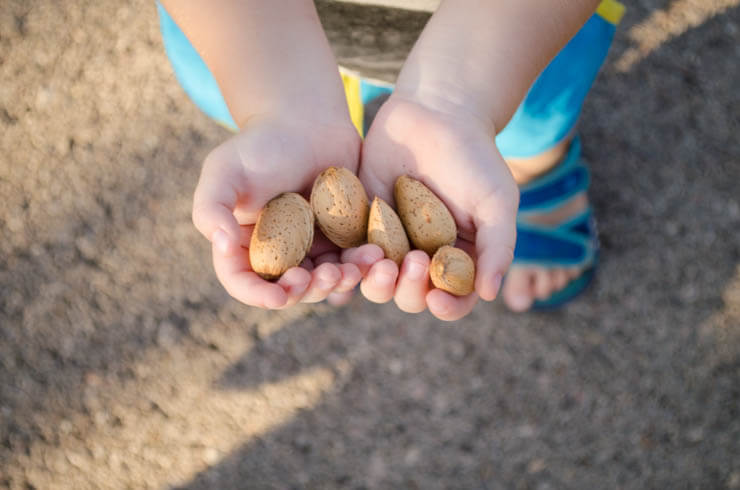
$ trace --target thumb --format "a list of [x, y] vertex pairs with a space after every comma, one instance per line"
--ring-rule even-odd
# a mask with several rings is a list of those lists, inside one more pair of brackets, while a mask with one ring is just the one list
[[516, 240], [516, 216], [518, 205], [518, 193], [515, 192], [509, 200], [497, 193], [492, 195], [480, 202], [476, 209], [474, 217], [476, 232], [475, 244], [478, 257], [475, 284], [475, 288], [481, 298], [487, 301], [493, 300], [497, 295], [503, 278], [513, 259]]
[[371, 202], [375, 196], [382, 199], [389, 204], [394, 203], [393, 192], [393, 188], [396, 178], [401, 174], [402, 170], [393, 166], [388, 165], [387, 162], [392, 160], [393, 153], [386, 151], [382, 142], [377, 144], [377, 138], [372, 138], [377, 134], [379, 130], [374, 131], [372, 127], [362, 148], [360, 165], [358, 175], [368, 195]]
[[209, 155], [205, 162], [194, 194], [192, 216], [193, 222], [196, 227], [215, 247], [218, 251], [227, 256], [232, 255], [240, 249], [242, 232], [240, 226], [233, 213], [239, 197], [238, 186], [242, 178], [239, 171], [232, 166], [226, 165]]

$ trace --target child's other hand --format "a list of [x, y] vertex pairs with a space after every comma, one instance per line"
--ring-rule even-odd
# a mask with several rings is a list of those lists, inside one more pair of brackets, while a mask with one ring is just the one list
[[[339, 250], [317, 231], [313, 246], [301, 267], [290, 268], [277, 282], [266, 281], [251, 270], [248, 254], [249, 241], [260, 210], [270, 199], [283, 192], [298, 192], [308, 197], [314, 178], [327, 166], [344, 166], [353, 172], [357, 170], [361, 140], [355, 129], [349, 124], [328, 125], [323, 123], [259, 116], [248, 120], [240, 132], [212, 151], [205, 160], [193, 202], [193, 221], [198, 230], [212, 243], [213, 263], [218, 279], [232, 297], [248, 305], [274, 309], [290, 306], [298, 302], [316, 302], [327, 298], [336, 303], [347, 300], [362, 276], [360, 268], [352, 263], [340, 264]], [[371, 254], [379, 251], [371, 249]]]
[[393, 202], [393, 186], [398, 175], [408, 174], [426, 184], [449, 208], [458, 226], [457, 246], [469, 252], [476, 261], [475, 293], [464, 297], [456, 297], [438, 289], [431, 288], [428, 270], [430, 259], [423, 251], [415, 250], [406, 255], [400, 271], [391, 260], [383, 260], [373, 265], [360, 285], [363, 293], [370, 301], [385, 302], [393, 298], [400, 309], [407, 312], [420, 312], [428, 307], [433, 315], [443, 320], [455, 320], [470, 313], [479, 296], [485, 300], [493, 300], [496, 296], [503, 276], [512, 261], [515, 242], [515, 222], [518, 205], [518, 189], [494, 142], [494, 129], [471, 114], [455, 114], [427, 108], [420, 103], [396, 94], [390, 97], [379, 112], [368, 134], [363, 147], [360, 176], [370, 196], [377, 195], [389, 202]]

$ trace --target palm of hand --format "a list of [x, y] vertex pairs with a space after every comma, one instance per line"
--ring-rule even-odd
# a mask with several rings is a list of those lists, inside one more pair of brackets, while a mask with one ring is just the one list
[[246, 225], [255, 223], [260, 210], [268, 200], [283, 192], [299, 192], [307, 198], [316, 175], [329, 166], [343, 166], [356, 173], [359, 157], [360, 139], [353, 127], [331, 127], [293, 121], [273, 121], [269, 120], [250, 123], [238, 134], [213, 151], [204, 164], [219, 167], [234, 178], [230, 183], [238, 197], [234, 212], [240, 224]]
[[[377, 195], [391, 203], [393, 185], [398, 175], [407, 174], [424, 182], [449, 208], [458, 226], [458, 246], [467, 249], [477, 259], [476, 292], [488, 300], [495, 298], [502, 275], [512, 259], [515, 235], [515, 219], [518, 202], [518, 190], [510, 173], [494, 142], [493, 130], [474, 118], [457, 117], [428, 109], [416, 103], [392, 96], [379, 112], [364, 144], [360, 176], [370, 195]], [[419, 295], [425, 296], [424, 303], [440, 318], [453, 319], [469, 312], [475, 302], [475, 298], [454, 298], [438, 290], [429, 291], [419, 284], [414, 288], [404, 287], [404, 272], [402, 268], [395, 296], [398, 305], [407, 311], [419, 311], [421, 302]], [[406, 289], [418, 297], [409, 302], [412, 306], [404, 308]], [[429, 260], [418, 256], [418, 252], [413, 252], [418, 260]]]
[[294, 119], [286, 121], [257, 118], [249, 122], [242, 131], [212, 151], [205, 161], [194, 199], [193, 218], [197, 228], [213, 242], [213, 262], [219, 280], [231, 295], [246, 304], [271, 308], [286, 307], [298, 301], [312, 302], [322, 300], [332, 293], [350, 291], [362, 277], [359, 269], [354, 264], [339, 264], [338, 249], [325, 239], [317, 237], [302, 268], [296, 267], [287, 271], [277, 283], [266, 282], [253, 272], [249, 263], [247, 247], [260, 210], [270, 199], [283, 192], [298, 192], [307, 197], [314, 179], [319, 172], [329, 166], [344, 166], [356, 173], [359, 157], [360, 137], [351, 125], [333, 126], [305, 123]]

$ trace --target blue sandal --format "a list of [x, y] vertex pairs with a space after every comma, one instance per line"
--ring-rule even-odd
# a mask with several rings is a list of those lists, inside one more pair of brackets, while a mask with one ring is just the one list
[[553, 309], [563, 305], [584, 291], [593, 278], [598, 259], [598, 235], [592, 209], [590, 204], [581, 212], [562, 223], [552, 226], [534, 224], [527, 221], [528, 217], [553, 211], [578, 194], [587, 190], [590, 182], [590, 173], [581, 160], [581, 144], [579, 138], [575, 136], [564, 159], [554, 170], [535, 180], [521, 187], [519, 211], [517, 217], [517, 238], [513, 264], [550, 268], [559, 267], [583, 267], [583, 273], [545, 300], [536, 300], [532, 306], [531, 310], [544, 310]]

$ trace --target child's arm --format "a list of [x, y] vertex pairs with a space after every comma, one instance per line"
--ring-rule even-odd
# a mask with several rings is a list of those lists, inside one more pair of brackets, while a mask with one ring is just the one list
[[[204, 60], [215, 77], [234, 119], [241, 129], [249, 118], [257, 114], [293, 113], [298, 116], [305, 115], [332, 122], [348, 117], [343, 89], [335, 61], [317, 15], [313, 2], [306, 0], [164, 0], [163, 4]], [[319, 112], [310, 112], [315, 108], [320, 108]]]
[[425, 28], [405, 64], [397, 82], [397, 93], [435, 110], [472, 115], [491, 125], [498, 131], [503, 129], [539, 73], [585, 22], [597, 7], [599, 0], [551, 0], [546, 2], [531, 0], [444, 0]]
[[212, 151], [205, 160], [193, 202], [193, 220], [196, 226], [212, 243], [214, 269], [221, 283], [232, 296], [246, 304], [270, 308], [282, 308], [298, 301], [311, 302], [323, 300], [333, 293], [344, 293], [352, 289], [361, 278], [361, 269], [354, 264], [339, 264], [339, 251], [318, 239], [303, 267], [290, 268], [277, 282], [265, 281], [252, 271], [245, 249], [260, 210], [268, 200], [282, 192], [306, 192], [319, 172], [330, 165], [344, 166], [356, 173], [359, 158], [360, 138], [350, 119], [338, 70], [312, 2], [305, 0], [164, 0], [165, 7], [188, 37], [214, 75], [240, 132]]
[[[531, 0], [444, 0], [425, 28], [400, 73], [395, 91], [379, 112], [364, 142], [360, 176], [369, 192], [390, 200], [395, 179], [399, 174], [409, 173], [423, 180], [449, 207], [458, 225], [459, 243], [476, 254], [476, 293], [485, 300], [494, 299], [513, 257], [519, 191], [494, 142], [494, 137], [506, 124], [538, 74], [596, 9], [599, 0], [553, 0], [546, 2]], [[417, 312], [429, 308], [434, 315], [445, 320], [454, 320], [470, 312], [477, 299], [476, 294], [459, 298], [429, 287], [429, 259], [423, 252], [415, 251], [408, 254], [399, 272], [389, 261], [377, 262], [362, 281], [362, 293], [371, 300], [382, 302], [393, 298], [402, 311]], [[381, 276], [393, 276], [397, 281], [382, 281]]]

